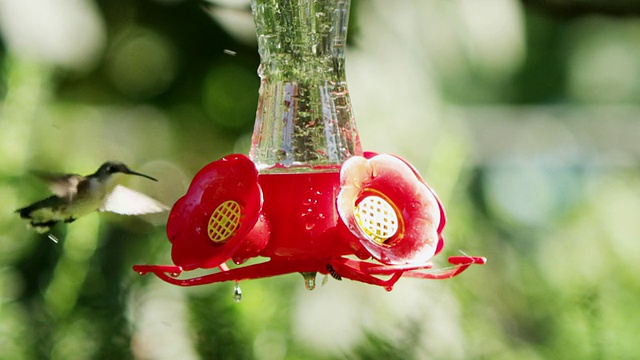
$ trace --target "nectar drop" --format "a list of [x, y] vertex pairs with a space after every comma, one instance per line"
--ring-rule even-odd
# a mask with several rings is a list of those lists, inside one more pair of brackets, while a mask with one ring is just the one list
[[242, 291], [240, 287], [238, 282], [236, 282], [234, 287], [233, 294], [233, 300], [237, 303], [239, 303], [242, 299]]

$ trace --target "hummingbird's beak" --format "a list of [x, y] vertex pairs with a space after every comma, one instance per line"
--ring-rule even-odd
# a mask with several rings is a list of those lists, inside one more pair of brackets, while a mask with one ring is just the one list
[[147, 175], [130, 170], [128, 170], [124, 172], [126, 174], [139, 176], [144, 177], [151, 180], [155, 181], [159, 181], [158, 180], [148, 175]]

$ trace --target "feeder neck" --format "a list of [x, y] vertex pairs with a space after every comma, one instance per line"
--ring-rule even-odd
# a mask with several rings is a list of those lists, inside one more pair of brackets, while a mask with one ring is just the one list
[[258, 46], [261, 62], [258, 72], [261, 82], [250, 156], [262, 173], [287, 172], [311, 172], [329, 168], [337, 168], [348, 158], [362, 153], [359, 137], [355, 123], [345, 75], [345, 50], [350, 0], [252, 0], [252, 8], [258, 40]]

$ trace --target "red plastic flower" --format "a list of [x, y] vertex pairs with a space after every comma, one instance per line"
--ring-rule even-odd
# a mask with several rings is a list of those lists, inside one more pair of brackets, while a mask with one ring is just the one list
[[337, 202], [339, 215], [350, 231], [369, 252], [374, 258], [383, 263], [391, 265], [426, 263], [442, 246], [441, 233], [445, 219], [443, 209], [437, 197], [413, 167], [401, 159], [391, 155], [364, 154], [369, 158], [357, 156], [348, 159], [343, 165], [340, 173], [341, 189]]
[[[261, 190], [258, 184], [258, 172], [253, 162], [247, 156], [235, 154], [225, 157], [209, 164], [199, 171], [193, 180], [186, 194], [178, 200], [171, 210], [167, 226], [167, 235], [172, 244], [172, 261], [185, 270], [217, 267], [230, 258], [240, 247], [246, 235], [254, 226], [259, 217], [263, 199]], [[260, 238], [255, 247], [245, 243], [245, 251], [256, 252], [256, 246], [265, 245]]]

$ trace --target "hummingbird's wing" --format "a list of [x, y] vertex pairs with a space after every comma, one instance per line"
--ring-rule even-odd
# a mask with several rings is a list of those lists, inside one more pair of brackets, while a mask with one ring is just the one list
[[102, 211], [108, 211], [123, 215], [137, 215], [160, 212], [168, 210], [169, 207], [143, 194], [117, 184], [112, 191], [108, 194], [99, 210]]
[[34, 174], [47, 183], [50, 190], [57, 196], [71, 202], [78, 192], [78, 186], [83, 179], [82, 175], [74, 174], [60, 174], [41, 172], [34, 172]]

